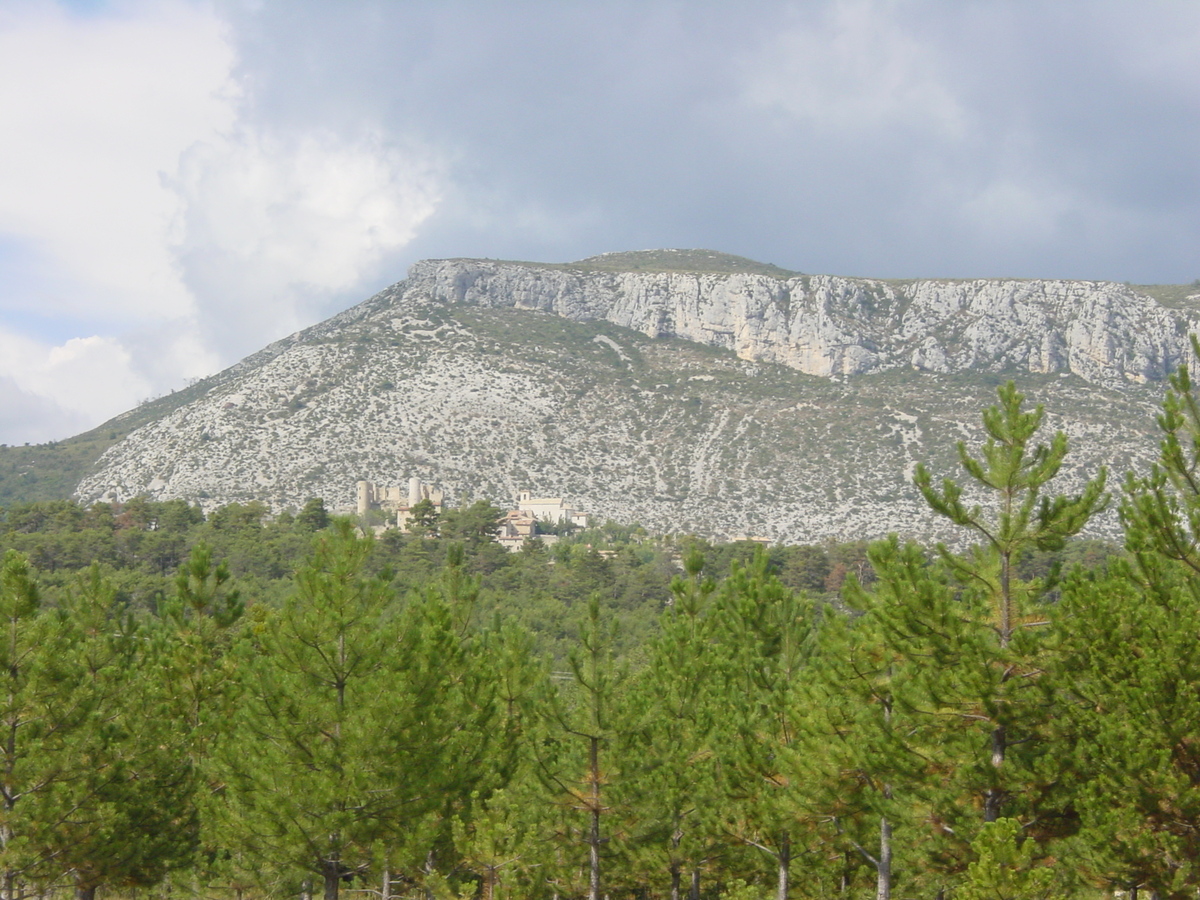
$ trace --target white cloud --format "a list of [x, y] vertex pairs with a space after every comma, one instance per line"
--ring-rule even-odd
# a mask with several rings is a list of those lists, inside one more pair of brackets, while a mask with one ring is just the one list
[[156, 395], [178, 387], [182, 382], [205, 377], [222, 368], [223, 361], [216, 351], [204, 341], [193, 315], [185, 318], [155, 323], [122, 336], [120, 342], [130, 355], [138, 372], [152, 388]]
[[189, 308], [191, 302], [177, 275], [166, 238], [179, 201], [161, 185], [161, 173], [175, 171], [181, 153], [190, 145], [231, 127], [234, 119], [233, 52], [224, 37], [221, 22], [206, 5], [176, 1], [131, 4], [114, 13], [74, 17], [55, 4], [16, 2], [0, 12], [0, 116], [7, 138], [0, 142], [0, 235], [15, 236], [38, 256], [36, 268], [53, 275], [59, 289], [39, 295], [42, 315], [95, 315], [101, 305], [104, 317], [139, 317], [178, 314]]
[[1078, 209], [1080, 200], [1069, 196], [1049, 185], [1038, 185], [1000, 177], [983, 186], [975, 195], [964, 200], [957, 211], [964, 223], [985, 237], [997, 242], [1017, 242], [1036, 245], [1053, 239], [1057, 234], [1062, 219]]
[[328, 131], [281, 137], [245, 129], [223, 140], [196, 145], [185, 156], [173, 186], [183, 202], [177, 248], [185, 279], [196, 295], [200, 322], [208, 333], [219, 335], [223, 349], [236, 348], [239, 354], [311, 322], [329, 296], [355, 287], [373, 274], [380, 262], [412, 240], [419, 225], [435, 211], [440, 197], [440, 169], [433, 154], [418, 147], [400, 147], [374, 135], [349, 140]]
[[146, 399], [152, 392], [151, 385], [140, 375], [130, 352], [115, 339], [97, 336], [71, 339], [60, 345], [51, 346], [5, 330], [0, 330], [0, 357], [6, 366], [0, 377], [15, 389], [0, 409], [0, 442], [12, 443], [65, 436], [52, 430], [57, 427], [79, 427], [100, 422], [129, 408], [138, 399]]
[[91, 420], [75, 412], [65, 410], [51, 399], [26, 392], [11, 378], [0, 375], [0, 444], [41, 443], [86, 430]]
[[894, 4], [880, 0], [843, 0], [821, 7], [821, 15], [809, 20], [797, 19], [745, 59], [743, 73], [743, 95], [750, 104], [776, 110], [820, 131], [858, 133], [899, 125], [933, 128], [952, 138], [963, 129], [963, 110], [947, 82], [937, 70], [934, 54], [900, 25], [891, 13]]

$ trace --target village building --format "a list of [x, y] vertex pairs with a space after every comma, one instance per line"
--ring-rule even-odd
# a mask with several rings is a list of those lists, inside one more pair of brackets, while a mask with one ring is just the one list
[[[518, 552], [527, 540], [538, 536], [536, 528], [537, 518], [521, 510], [511, 510], [498, 523], [496, 541], [511, 552]], [[558, 538], [552, 536], [540, 536], [544, 543], [551, 543]], [[547, 542], [546, 537], [552, 539]]]
[[[587, 515], [567, 505], [562, 498], [535, 498], [531, 491], [522, 491], [517, 495], [516, 509], [510, 510], [497, 522], [496, 541], [513, 552], [520, 550], [526, 540], [537, 537], [549, 546], [558, 540], [556, 535], [538, 534], [538, 522], [555, 525], [567, 523], [584, 529], [588, 523]], [[444, 491], [423, 483], [418, 477], [411, 477], [406, 485], [381, 486], [366, 480], [356, 482], [356, 511], [360, 518], [366, 517], [373, 511], [382, 511], [394, 515], [393, 523], [373, 526], [377, 532], [392, 526], [407, 531], [412, 508], [427, 500], [439, 514], [444, 506]]]
[[548, 546], [558, 541], [558, 535], [538, 534], [538, 522], [554, 524], [568, 523], [578, 527], [586, 527], [588, 523], [587, 515], [570, 507], [560, 498], [535, 498], [530, 491], [522, 491], [518, 494], [516, 504], [517, 508], [507, 513], [498, 525], [496, 541], [513, 552], [520, 551], [526, 540], [536, 537]]
[[541, 521], [553, 523], [561, 523], [566, 522], [582, 528], [588, 526], [587, 515], [570, 507], [560, 498], [535, 498], [530, 491], [520, 491], [517, 498], [517, 509]]

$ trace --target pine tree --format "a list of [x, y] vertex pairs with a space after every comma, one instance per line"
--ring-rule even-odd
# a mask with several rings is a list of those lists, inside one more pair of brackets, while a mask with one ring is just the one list
[[60, 620], [43, 609], [34, 573], [26, 557], [9, 549], [0, 563], [0, 623], [4, 627], [0, 642], [0, 895], [9, 900], [15, 898], [21, 882], [37, 874], [45, 862], [46, 842], [38, 832], [45, 827], [47, 817], [42, 810], [51, 791], [71, 775], [72, 745], [91, 722], [93, 697], [76, 689], [78, 671]]
[[1192, 591], [1148, 591], [1127, 566], [1117, 565], [1113, 573], [1072, 579], [1064, 588], [1061, 614], [1062, 647], [1050, 678], [1058, 701], [1060, 738], [1082, 827], [1071, 848], [1085, 877], [1104, 885], [1135, 892], [1142, 885], [1169, 897], [1193, 896], [1200, 883], [1200, 800], [1194, 788], [1200, 773], [1200, 755], [1196, 751], [1196, 722], [1200, 720], [1200, 646], [1195, 639], [1195, 624], [1200, 618], [1200, 604]]
[[79, 577], [56, 608], [42, 608], [32, 569], [21, 555], [9, 551], [0, 567], [0, 609], [5, 627], [0, 656], [4, 685], [0, 707], [0, 799], [0, 859], [5, 897], [16, 897], [21, 882], [51, 883], [69, 872], [79, 898], [90, 898], [98, 885], [154, 885], [169, 871], [190, 861], [195, 839], [194, 779], [187, 760], [172, 737], [172, 723], [154, 701], [157, 678], [144, 642], [128, 617], [119, 611], [115, 591], [95, 566]]
[[479, 658], [490, 672], [488, 679], [493, 685], [496, 710], [487, 765], [489, 772], [471, 792], [469, 801], [461, 805], [452, 822], [454, 845], [461, 866], [478, 877], [483, 900], [495, 900], [504, 884], [529, 878], [543, 863], [541, 852], [553, 827], [536, 773], [537, 759], [535, 747], [545, 739], [544, 723], [551, 701], [549, 675], [537, 660], [529, 633], [497, 618], [490, 629], [482, 633]]
[[645, 884], [668, 876], [671, 900], [681, 900], [685, 877], [692, 900], [698, 900], [701, 870], [720, 850], [720, 799], [717, 761], [710, 746], [713, 733], [725, 711], [716, 688], [717, 671], [710, 655], [712, 637], [709, 604], [716, 583], [701, 577], [704, 556], [695, 549], [684, 560], [687, 577], [674, 580], [670, 604], [660, 617], [660, 634], [651, 644], [649, 665], [639, 673], [632, 687], [630, 728], [621, 751], [623, 757], [639, 760], [617, 787], [634, 829], [627, 844], [636, 871]]
[[720, 669], [721, 687], [726, 699], [726, 726], [714, 742], [714, 750], [722, 757], [725, 827], [734, 839], [767, 855], [774, 864], [777, 900], [788, 900], [793, 859], [808, 848], [805, 836], [813, 835], [817, 820], [798, 784], [788, 776], [799, 767], [791, 758], [802, 751], [804, 730], [811, 725], [806, 708], [797, 701], [815, 645], [816, 624], [812, 604], [789, 591], [769, 570], [767, 557], [760, 549], [747, 569], [734, 564], [731, 574], [722, 584], [716, 599], [714, 657]]
[[[1006, 648], [1019, 628], [1029, 623], [1025, 617], [1045, 586], [1036, 581], [1026, 583], [1016, 578], [1015, 563], [1025, 550], [1058, 550], [1107, 504], [1104, 488], [1106, 474], [1103, 470], [1076, 496], [1046, 496], [1042, 491], [1058, 473], [1068, 452], [1065, 432], [1056, 432], [1049, 445], [1030, 445], [1042, 424], [1045, 412], [1040, 405], [1030, 412], [1022, 411], [1024, 398], [1010, 381], [998, 390], [999, 404], [983, 411], [983, 423], [987, 438], [979, 459], [970, 455], [963, 441], [956, 445], [961, 466], [976, 483], [992, 492], [996, 504], [989, 510], [962, 502], [962, 490], [951, 478], [944, 479], [940, 490], [933, 486], [931, 475], [923, 464], [918, 464], [913, 480], [930, 507], [954, 523], [969, 530], [978, 542], [968, 555], [960, 556], [939, 545], [939, 554], [967, 587], [982, 594], [991, 606], [999, 646]], [[995, 803], [988, 814], [994, 819]]]
[[1064, 885], [1053, 869], [1035, 864], [1033, 842], [1022, 838], [1020, 823], [1013, 819], [1003, 818], [986, 824], [981, 830], [973, 843], [976, 858], [968, 867], [964, 883], [955, 895], [963, 900], [1046, 900], [1064, 895]]
[[483, 776], [495, 772], [491, 757], [497, 708], [495, 685], [469, 638], [469, 613], [456, 605], [478, 589], [463, 579], [457, 556], [443, 580], [398, 606], [385, 580], [365, 574], [373, 540], [358, 536], [349, 520], [338, 520], [317, 538], [313, 557], [296, 573], [296, 588], [278, 613], [261, 617], [252, 656], [242, 661], [247, 673], [239, 739], [225, 756], [235, 830], [252, 863], [269, 868], [283, 878], [314, 875], [322, 882], [325, 900], [336, 900], [342, 881], [375, 865], [406, 867], [410, 878], [436, 878], [436, 850], [450, 842], [451, 823]]
[[891, 692], [893, 716], [899, 709], [910, 722], [897, 753], [914, 754], [925, 762], [923, 784], [908, 796], [931, 826], [923, 847], [926, 874], [944, 879], [963, 870], [971, 859], [971, 840], [981, 823], [998, 820], [1002, 813], [1026, 823], [1040, 842], [1072, 829], [1069, 799], [1062, 795], [1050, 728], [1051, 713], [1038, 686], [1047, 663], [1048, 582], [1018, 578], [1015, 565], [1023, 552], [1060, 549], [1106, 503], [1103, 472], [1072, 497], [1048, 493], [1068, 450], [1065, 436], [1058, 432], [1048, 445], [1034, 443], [1044, 417], [1041, 407], [1025, 412], [1022, 397], [1010, 382], [998, 391], [999, 404], [984, 411], [985, 442], [977, 458], [959, 443], [959, 462], [973, 482], [971, 493], [987, 497], [988, 503], [967, 502], [963, 488], [947, 477], [938, 488], [925, 466], [918, 466], [914, 480], [929, 506], [965, 530], [976, 543], [961, 554], [940, 543], [932, 560], [915, 547], [903, 547], [894, 539], [871, 546], [870, 559], [878, 580], [867, 595], [851, 586], [849, 598], [871, 612], [893, 677], [901, 676], [903, 689]]
[[530, 708], [541, 686], [537, 667], [529, 665], [528, 645], [510, 633], [477, 633], [472, 622], [480, 590], [480, 578], [466, 575], [464, 547], [454, 544], [448, 548], [446, 565], [439, 579], [408, 599], [400, 618], [400, 639], [395, 670], [403, 684], [404, 707], [392, 707], [396, 725], [388, 740], [391, 777], [397, 783], [421, 787], [432, 801], [407, 802], [405, 819], [391, 835], [394, 856], [402, 861], [407, 853], [410, 870], [418, 856], [421, 876], [432, 883], [442, 879], [440, 859], [452, 867], [453, 824], [474, 796], [486, 798], [509, 782], [523, 761], [522, 729], [533, 716]]
[[233, 850], [221, 828], [227, 797], [218, 757], [228, 749], [239, 706], [238, 642], [245, 637], [242, 630], [244, 602], [224, 560], [217, 563], [213, 549], [199, 541], [176, 574], [173, 595], [160, 603], [157, 617], [145, 623], [141, 633], [141, 645], [149, 674], [141, 700], [156, 712], [155, 718], [174, 729], [162, 745], [184, 753], [178, 769], [199, 782], [193, 796], [201, 843], [195, 855], [196, 877], [229, 879], [228, 862]]
[[1065, 587], [1060, 624], [1063, 645], [1056, 674], [1060, 693], [1075, 702], [1063, 706], [1064, 739], [1073, 749], [1076, 797], [1082, 821], [1078, 850], [1090, 877], [1135, 894], [1141, 884], [1167, 897], [1194, 896], [1200, 881], [1200, 802], [1194, 787], [1200, 779], [1196, 724], [1200, 719], [1200, 648], [1194, 632], [1200, 616], [1200, 402], [1185, 365], [1171, 376], [1159, 421], [1163, 434], [1158, 461], [1147, 474], [1127, 476], [1120, 510], [1131, 560], [1114, 563], [1109, 573], [1072, 579]]
[[384, 772], [386, 722], [392, 719], [386, 703], [398, 687], [389, 677], [388, 651], [398, 640], [395, 618], [385, 615], [390, 598], [385, 583], [363, 575], [371, 541], [358, 538], [344, 520], [329, 534], [318, 539], [314, 556], [296, 575], [296, 590], [279, 612], [260, 621], [254, 655], [243, 660], [246, 680], [239, 739], [226, 748], [225, 766], [231, 794], [235, 834], [256, 865], [310, 872], [323, 882], [325, 900], [336, 900], [342, 878], [369, 861], [370, 847], [381, 838], [403, 801]]
[[907, 845], [913, 844], [912, 826], [926, 800], [921, 785], [930, 773], [922, 730], [929, 724], [921, 714], [923, 665], [916, 661], [921, 649], [904, 641], [905, 629], [895, 628], [898, 611], [914, 604], [929, 611], [949, 601], [949, 592], [928, 572], [928, 562], [919, 548], [892, 540], [874, 545], [868, 552], [873, 566], [884, 575], [872, 593], [861, 588], [856, 578], [849, 579], [842, 594], [852, 614], [827, 616], [819, 637], [819, 654], [813, 664], [814, 675], [802, 700], [817, 719], [808, 736], [805, 777], [814, 790], [814, 803], [828, 814], [840, 838], [875, 871], [876, 900], [889, 900], [896, 875], [897, 833], [910, 835]]
[[454, 845], [460, 856], [460, 864], [479, 878], [481, 900], [495, 900], [501, 895], [501, 885], [537, 868], [539, 847], [543, 842], [548, 825], [540, 814], [545, 808], [536, 793], [529, 791], [530, 783], [523, 780], [511, 786], [493, 791], [486, 798], [476, 792], [453, 824]]
[[143, 887], [156, 885], [168, 872], [191, 864], [198, 837], [198, 811], [195, 803], [196, 773], [169, 709], [155, 699], [162, 696], [155, 656], [149, 650], [148, 638], [121, 609], [115, 590], [95, 566], [79, 576], [54, 613], [57, 649], [74, 676], [76, 707], [89, 713], [63, 748], [67, 757], [59, 762], [65, 776], [51, 784], [36, 803], [37, 839], [44, 877], [50, 880], [70, 871], [79, 900], [91, 900], [98, 886]]
[[[617, 773], [613, 752], [624, 724], [622, 707], [627, 671], [614, 662], [615, 626], [602, 618], [599, 595], [593, 594], [589, 599], [578, 642], [568, 655], [569, 677], [561, 683], [562, 691], [550, 711], [552, 732], [558, 739], [543, 750], [539, 760], [540, 773], [548, 788], [559, 796], [566, 809], [561, 836], [573, 841], [576, 835], [587, 848], [587, 900], [600, 900], [602, 895], [604, 847], [611, 840], [604, 827], [612, 810], [608, 786]], [[585, 814], [582, 828], [575, 825], [579, 813]], [[569, 854], [560, 869], [570, 869], [571, 861]]]
[[[978, 541], [967, 554], [956, 554], [939, 544], [938, 555], [962, 587], [965, 613], [972, 627], [990, 629], [995, 639], [979, 647], [983, 654], [972, 660], [961, 656], [964, 664], [972, 668], [955, 715], [989, 730], [988, 766], [975, 766], [983, 791], [983, 821], [995, 821], [1014, 796], [1032, 787], [1019, 781], [1031, 775], [1028, 767], [1040, 750], [1037, 714], [1022, 697], [1040, 669], [1037, 628], [1046, 624], [1045, 611], [1038, 608], [1047, 586], [1041, 580], [1023, 581], [1016, 576], [1015, 563], [1026, 550], [1057, 550], [1106, 504], [1104, 470], [1076, 496], [1048, 495], [1045, 489], [1060, 470], [1067, 452], [1066, 434], [1057, 431], [1049, 445], [1033, 443], [1045, 415], [1040, 405], [1028, 413], [1022, 409], [1024, 398], [1010, 382], [998, 390], [999, 404], [983, 411], [983, 423], [987, 438], [977, 459], [959, 442], [958, 453], [963, 470], [981, 487], [990, 492], [993, 503], [990, 508], [964, 502], [962, 489], [948, 477], [935, 489], [929, 470], [919, 464], [913, 480], [930, 507], [966, 530]], [[1011, 748], [1022, 747], [1024, 772], [1012, 773]], [[1037, 802], [1034, 796], [1025, 796], [1024, 804]]]

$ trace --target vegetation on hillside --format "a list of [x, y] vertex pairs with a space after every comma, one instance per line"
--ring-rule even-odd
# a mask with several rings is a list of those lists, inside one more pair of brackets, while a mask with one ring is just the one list
[[1195, 309], [1200, 307], [1200, 279], [1187, 284], [1130, 285], [1132, 289], [1137, 293], [1152, 297], [1164, 306], [1172, 308]]
[[800, 273], [735, 255], [702, 249], [660, 249], [656, 250], [612, 252], [568, 263], [513, 262], [518, 265], [529, 267], [572, 272], [643, 273], [747, 274], [761, 275], [782, 280], [798, 276]]

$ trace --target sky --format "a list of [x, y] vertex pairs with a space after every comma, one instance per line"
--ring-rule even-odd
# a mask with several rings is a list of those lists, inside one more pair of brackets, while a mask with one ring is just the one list
[[563, 262], [612, 251], [664, 248], [718, 249], [803, 272], [878, 277], [1013, 277], [1187, 283], [1200, 278], [1200, 4], [1187, 0], [688, 0], [0, 0], [0, 443], [59, 440], [218, 370], [403, 278], [408, 265], [421, 258], [482, 257]]

